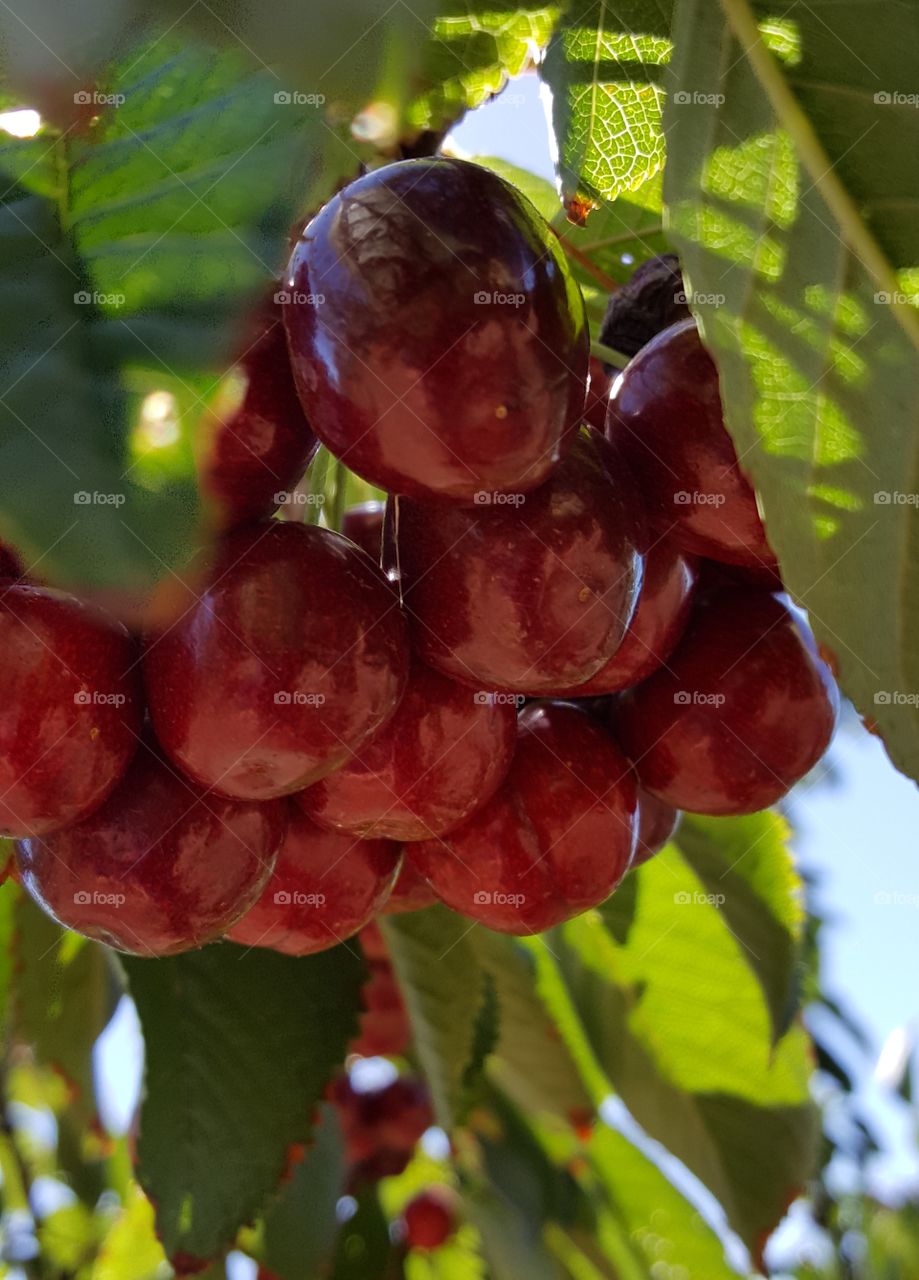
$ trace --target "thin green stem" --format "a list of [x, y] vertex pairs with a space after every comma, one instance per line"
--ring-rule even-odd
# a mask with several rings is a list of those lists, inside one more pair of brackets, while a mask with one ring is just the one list
[[622, 370], [629, 364], [630, 357], [597, 341], [592, 341], [590, 346], [591, 354], [602, 362]]

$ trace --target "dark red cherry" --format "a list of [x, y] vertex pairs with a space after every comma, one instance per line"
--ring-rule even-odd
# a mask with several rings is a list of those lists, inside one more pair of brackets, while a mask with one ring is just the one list
[[590, 428], [582, 428], [570, 454], [541, 489], [526, 495], [488, 495], [496, 500], [467, 507], [440, 507], [398, 499], [396, 549], [417, 650], [427, 663], [480, 691], [509, 690], [530, 693], [576, 686], [594, 675], [616, 653], [631, 619], [641, 583], [642, 559], [637, 547], [639, 525], [634, 492], [606, 441]]
[[286, 825], [286, 806], [278, 801], [266, 804], [232, 801], [200, 789], [159, 758], [145, 740], [125, 777], [106, 803], [83, 821], [55, 833], [18, 842], [17, 854], [24, 885], [41, 906], [65, 926], [122, 951], [158, 957], [193, 949], [219, 936], [254, 903], [268, 880]]
[[712, 815], [748, 814], [774, 804], [819, 761], [831, 738], [838, 710], [838, 695], [833, 678], [801, 616], [781, 598], [753, 588], [733, 588], [701, 601], [678, 648], [663, 667], [638, 687], [624, 694], [615, 712], [617, 738], [633, 762], [643, 787], [674, 807]]
[[361, 840], [322, 830], [292, 804], [287, 832], [272, 876], [258, 901], [228, 933], [228, 939], [244, 945], [264, 947], [291, 955], [304, 955], [328, 949], [347, 939], [362, 929], [381, 908], [394, 884], [400, 863], [400, 847], [384, 840]]
[[303, 406], [321, 441], [352, 470], [379, 487], [418, 498], [472, 501], [478, 491], [528, 491], [544, 481], [564, 452], [585, 405], [588, 343], [583, 304], [556, 238], [522, 194], [488, 169], [450, 157], [399, 162], [367, 173], [333, 197], [305, 229], [290, 259], [285, 317], [294, 374]]
[[636, 787], [627, 763], [610, 735], [579, 708], [560, 702], [531, 704], [520, 714], [517, 750], [507, 779], [491, 801], [445, 838], [412, 845], [407, 854], [446, 905], [499, 931], [525, 935], [545, 930], [604, 901], [618, 885], [632, 858], [637, 830]]
[[681, 813], [671, 805], [639, 787], [638, 792], [639, 826], [635, 852], [631, 865], [632, 869], [646, 862], [663, 848], [673, 836], [680, 822]]
[[640, 350], [614, 385], [607, 422], [608, 439], [621, 448], [640, 481], [649, 509], [649, 516], [663, 533], [672, 533], [679, 545], [691, 552], [732, 563], [775, 569], [775, 558], [769, 546], [752, 489], [742, 469], [723, 419], [717, 370], [691, 319], [668, 328]]
[[271, 521], [230, 534], [204, 569], [203, 582], [194, 577], [172, 595], [177, 622], [147, 638], [144, 666], [152, 721], [165, 752], [191, 777], [226, 794], [259, 800], [299, 790], [335, 768], [394, 712], [402, 693], [409, 662], [404, 623], [391, 585], [354, 545], [337, 534], [317, 527]]
[[411, 667], [407, 687], [398, 708], [382, 728], [334, 772], [296, 797], [298, 802], [320, 825], [364, 836], [383, 837], [401, 841], [428, 839], [452, 829], [490, 798], [507, 773], [516, 740], [516, 706], [513, 698], [500, 699], [473, 691], [415, 660]]
[[376, 563], [380, 563], [385, 506], [383, 502], [369, 501], [348, 508], [343, 514], [341, 524], [341, 533], [366, 551]]
[[447, 1188], [433, 1187], [414, 1196], [405, 1206], [402, 1212], [402, 1220], [405, 1241], [409, 1248], [430, 1251], [440, 1248], [452, 1235], [456, 1226], [456, 1217], [453, 1197]]
[[235, 367], [232, 384], [202, 418], [198, 466], [202, 496], [216, 525], [230, 528], [271, 514], [284, 500], [284, 494], [294, 490], [319, 444], [305, 417], [293, 382], [280, 304], [273, 301], [262, 308]]
[[25, 575], [25, 568], [19, 553], [7, 543], [0, 542], [0, 578], [19, 579]]
[[581, 685], [567, 689], [556, 689], [556, 694], [580, 698], [616, 692], [639, 683], [666, 661], [686, 627], [692, 608], [697, 577], [697, 563], [694, 557], [680, 551], [670, 539], [658, 538], [645, 555], [645, 571], [637, 606], [621, 643], [614, 654], [598, 673]]
[[142, 706], [137, 648], [125, 629], [105, 614], [63, 593], [26, 583], [0, 583], [0, 834], [8, 836], [37, 836], [77, 820], [101, 804], [123, 776], [134, 753], [141, 726]]
[[438, 900], [434, 891], [415, 865], [406, 857], [403, 862], [398, 879], [392, 893], [383, 908], [383, 914], [399, 914], [424, 909], [434, 905]]
[[348, 1052], [365, 1056], [400, 1056], [406, 1052], [411, 1042], [411, 1027], [408, 1013], [379, 927], [372, 922], [359, 932], [361, 948], [367, 962], [368, 976], [361, 993], [363, 1008], [359, 1019], [360, 1033], [348, 1046]]
[[698, 562], [698, 591], [700, 595], [711, 595], [725, 587], [748, 586], [755, 586], [770, 592], [780, 592], [785, 589], [777, 566], [740, 566], [708, 559], [704, 559]]
[[351, 1163], [363, 1165], [366, 1170], [376, 1172], [378, 1176], [401, 1172], [422, 1135], [435, 1122], [427, 1088], [421, 1079], [411, 1076], [402, 1076], [382, 1087], [369, 1090], [357, 1090], [347, 1074], [341, 1074], [330, 1087], [329, 1096], [338, 1113], [348, 1158]]

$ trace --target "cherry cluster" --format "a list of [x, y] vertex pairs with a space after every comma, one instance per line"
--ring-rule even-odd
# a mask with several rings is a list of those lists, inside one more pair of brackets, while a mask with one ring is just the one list
[[[213, 410], [198, 463], [211, 534], [178, 585], [172, 578], [151, 600], [139, 635], [84, 602], [23, 578], [11, 559], [0, 592], [0, 831], [17, 839], [18, 875], [37, 900], [65, 925], [127, 951], [162, 956], [222, 938], [302, 956], [351, 937], [382, 911], [414, 910], [437, 900], [495, 929], [523, 934], [546, 929], [604, 901], [628, 870], [665, 844], [682, 810], [714, 815], [746, 814], [778, 801], [827, 749], [837, 713], [836, 686], [801, 614], [787, 598], [750, 488], [723, 422], [717, 374], [691, 319], [680, 319], [642, 345], [606, 396], [595, 382], [588, 401], [589, 346], [583, 305], [557, 240], [524, 198], [492, 172], [454, 158], [401, 162], [366, 174], [336, 195], [298, 236], [284, 281], [239, 354], [234, 391]], [[347, 512], [342, 534], [275, 508], [296, 488], [318, 439], [353, 472], [390, 493], [389, 502]], [[380, 980], [378, 1017], [397, 1037], [399, 1012]]]

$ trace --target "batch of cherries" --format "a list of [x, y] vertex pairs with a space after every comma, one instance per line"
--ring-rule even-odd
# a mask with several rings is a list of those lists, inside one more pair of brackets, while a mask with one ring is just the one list
[[[353, 936], [380, 912], [413, 910], [438, 901], [494, 929], [521, 934], [544, 930], [607, 899], [627, 871], [665, 844], [682, 809], [709, 815], [747, 814], [778, 801], [822, 756], [839, 709], [833, 676], [782, 585], [751, 491], [723, 423], [716, 370], [689, 318], [665, 329], [640, 349], [606, 395], [588, 394], [589, 346], [582, 301], [557, 240], [525, 198], [489, 170], [456, 159], [400, 162], [367, 174], [339, 192], [298, 235], [285, 279], [239, 351], [236, 401], [215, 415], [201, 444], [200, 481], [211, 534], [181, 580], [167, 580], [136, 633], [90, 604], [40, 584], [7, 563], [0, 591], [0, 831], [16, 839], [16, 873], [34, 898], [63, 924], [129, 953], [174, 954], [220, 937], [302, 956]], [[302, 477], [319, 439], [349, 469], [390, 494], [387, 504], [348, 511], [342, 534], [301, 518], [307, 502], [276, 508]]]

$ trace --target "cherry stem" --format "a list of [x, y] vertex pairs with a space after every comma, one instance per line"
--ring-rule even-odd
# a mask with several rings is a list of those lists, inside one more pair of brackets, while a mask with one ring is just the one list
[[628, 365], [630, 358], [622, 353], [597, 341], [592, 341], [590, 345], [591, 354], [602, 362], [622, 370]]
[[556, 230], [552, 228], [559, 240], [565, 253], [596, 281], [606, 292], [611, 294], [615, 292], [621, 287], [619, 283], [607, 275], [592, 261], [588, 255], [580, 250], [563, 235]]

